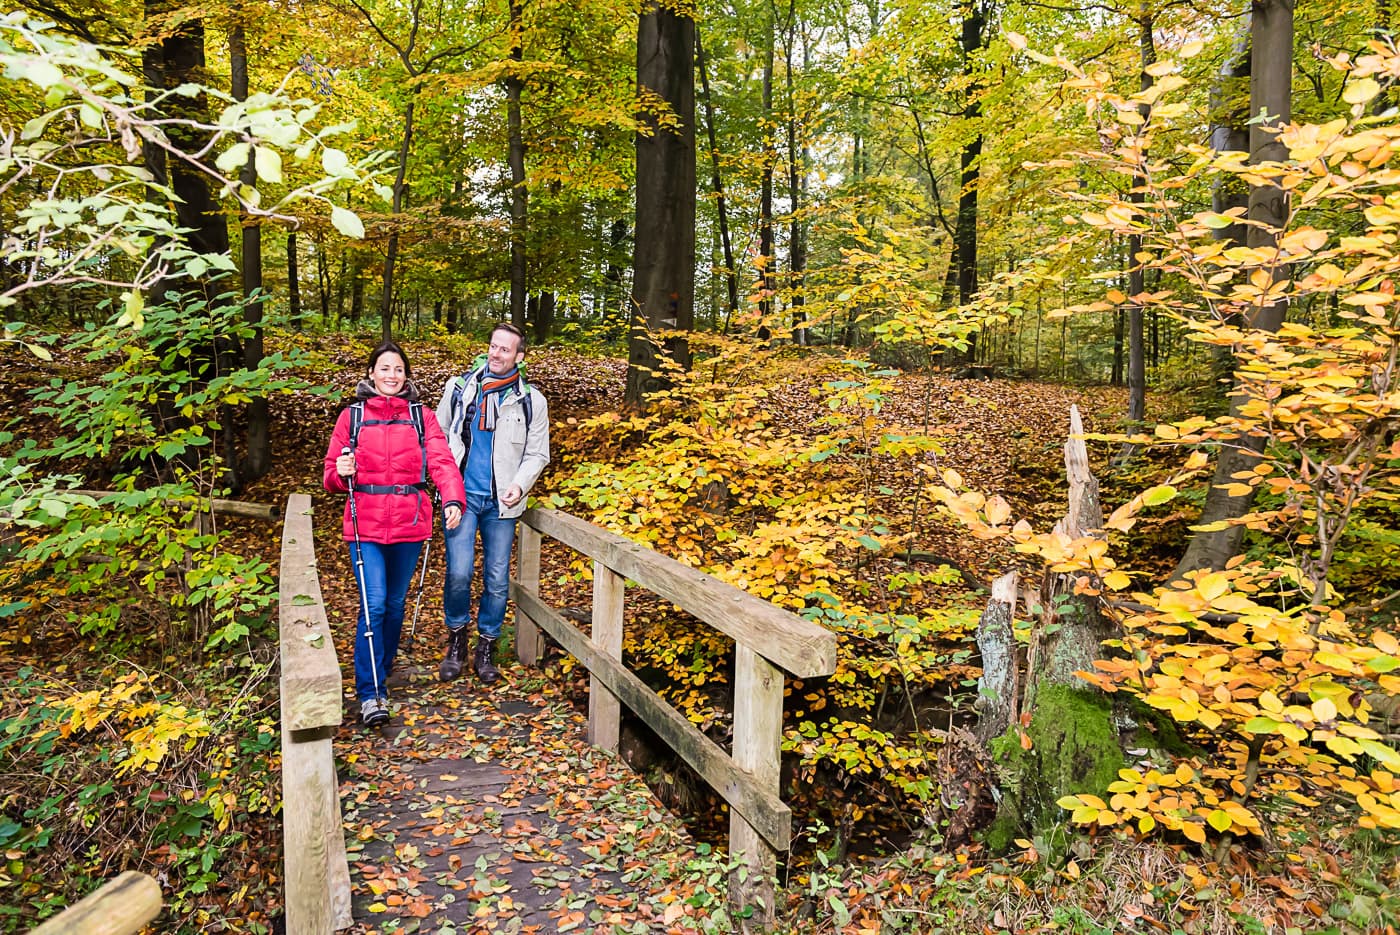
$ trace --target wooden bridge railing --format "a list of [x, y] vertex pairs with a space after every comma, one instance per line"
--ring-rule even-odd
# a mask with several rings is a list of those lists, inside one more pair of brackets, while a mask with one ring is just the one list
[[138, 871], [129, 870], [112, 879], [80, 901], [31, 931], [30, 935], [135, 935], [158, 916], [162, 905], [160, 885], [151, 877]]
[[292, 493], [288, 499], [284, 523], [279, 584], [280, 679], [286, 932], [298, 935], [323, 935], [352, 925], [349, 876], [331, 737], [342, 719], [342, 688], [341, 675], [321, 594], [315, 556], [310, 496]]
[[[536, 664], [543, 650], [542, 629], [591, 671], [589, 734], [593, 744], [614, 751], [619, 748], [621, 703], [638, 715], [731, 805], [730, 854], [747, 862], [749, 874], [734, 874], [730, 891], [735, 902], [759, 907], [764, 920], [771, 919], [773, 904], [771, 885], [778, 851], [788, 850], [792, 833], [790, 808], [779, 798], [784, 680], [781, 669], [801, 678], [829, 675], [836, 669], [836, 636], [831, 631], [636, 543], [564, 513], [540, 508], [528, 510], [519, 526], [518, 567], [510, 590], [516, 602], [517, 653], [523, 663]], [[622, 664], [624, 583], [630, 580], [662, 597], [736, 640], [732, 754], [726, 753]], [[544, 534], [594, 559], [591, 639], [538, 597], [540, 548]]]

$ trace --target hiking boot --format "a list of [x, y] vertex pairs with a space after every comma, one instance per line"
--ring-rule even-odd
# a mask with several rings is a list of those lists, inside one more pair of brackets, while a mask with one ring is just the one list
[[382, 725], [390, 719], [390, 713], [385, 699], [366, 699], [361, 705], [361, 717], [363, 725], [371, 727]]
[[477, 676], [482, 682], [488, 685], [492, 684], [500, 679], [500, 671], [495, 667], [493, 658], [496, 640], [478, 637], [474, 655], [474, 669]]
[[460, 676], [468, 653], [468, 628], [464, 626], [456, 629], [449, 629], [449, 639], [445, 656], [439, 667], [439, 679], [444, 682], [454, 680]]

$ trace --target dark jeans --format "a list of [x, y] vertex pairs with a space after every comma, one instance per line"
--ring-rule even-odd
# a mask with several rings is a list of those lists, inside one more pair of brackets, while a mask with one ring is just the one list
[[449, 629], [456, 630], [471, 623], [471, 585], [474, 572], [476, 539], [481, 538], [481, 565], [483, 582], [476, 615], [477, 632], [482, 637], [495, 640], [500, 635], [508, 599], [509, 569], [517, 519], [501, 517], [495, 497], [468, 493], [463, 519], [457, 528], [446, 532], [447, 569], [444, 587], [444, 616]]
[[[386, 698], [385, 685], [398, 651], [407, 593], [412, 581], [422, 546], [421, 542], [386, 544], [362, 542], [358, 551], [363, 558], [363, 569], [356, 567], [357, 545], [353, 541], [348, 544], [357, 586], [363, 585], [364, 596], [360, 603], [354, 654], [356, 697], [361, 702], [373, 698]], [[366, 628], [365, 609], [368, 605], [370, 627]], [[373, 639], [368, 636], [372, 629]]]

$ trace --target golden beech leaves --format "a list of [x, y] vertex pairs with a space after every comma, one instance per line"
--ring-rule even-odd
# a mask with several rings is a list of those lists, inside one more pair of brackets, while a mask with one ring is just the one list
[[[1344, 804], [1362, 828], [1400, 829], [1400, 757], [1372, 708], [1400, 691], [1400, 640], [1361, 615], [1341, 595], [1332, 570], [1359, 509], [1392, 510], [1400, 492], [1400, 312], [1396, 286], [1400, 278], [1400, 173], [1392, 167], [1400, 126], [1392, 114], [1373, 116], [1368, 105], [1400, 68], [1400, 53], [1380, 40], [1349, 65], [1341, 93], [1352, 115], [1322, 123], [1284, 126], [1279, 136], [1289, 155], [1278, 163], [1251, 164], [1246, 153], [1217, 153], [1168, 133], [1185, 110], [1175, 93], [1185, 80], [1166, 58], [1149, 70], [1157, 80], [1148, 90], [1120, 97], [1112, 81], [1060, 63], [1102, 128], [1100, 147], [1073, 155], [1123, 183], [1115, 190], [1073, 189], [1074, 237], [1141, 237], [1137, 260], [1150, 269], [1157, 292], [1131, 296], [1111, 288], [1100, 301], [1067, 306], [1062, 315], [1115, 310], [1127, 302], [1178, 320], [1196, 342], [1228, 351], [1236, 363], [1230, 410], [1216, 417], [1196, 416], [1107, 440], [1182, 454], [1182, 469], [1123, 501], [1104, 521], [1106, 540], [1038, 532], [991, 508], [992, 501], [947, 475], [931, 491], [942, 510], [978, 537], [1002, 540], [1053, 572], [1078, 575], [1077, 594], [1096, 595], [1121, 630], [1082, 678], [1106, 692], [1130, 694], [1169, 717], [1202, 755], [1172, 765], [1144, 762], [1124, 770], [1109, 788], [1061, 798], [1075, 823], [1177, 834], [1194, 843], [1260, 831], [1262, 810]], [[1249, 557], [1153, 586], [1153, 576], [1128, 566], [1121, 542], [1146, 512], [1176, 501], [1187, 484], [1199, 482], [1213, 452], [1239, 450], [1243, 463], [1221, 485], [1229, 496], [1255, 498], [1248, 513], [1192, 526], [1197, 534], [1242, 525], [1250, 532]], [[1249, 247], [1220, 238], [1219, 232], [1243, 221], [1242, 212], [1193, 211], [1179, 190], [1186, 184], [1274, 185], [1289, 193], [1287, 222]], [[1310, 312], [1273, 329], [1253, 327], [1295, 303]], [[1348, 217], [1345, 231], [1328, 226]]]

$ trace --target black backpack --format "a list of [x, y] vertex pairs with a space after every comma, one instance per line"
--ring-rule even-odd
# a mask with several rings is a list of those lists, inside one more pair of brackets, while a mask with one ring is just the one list
[[365, 402], [360, 400], [350, 405], [350, 426], [349, 441], [352, 452], [357, 450], [360, 430], [364, 425], [375, 425], [412, 424], [416, 431], [422, 456], [422, 464], [420, 482], [410, 485], [356, 485], [356, 491], [370, 493], [396, 493], [403, 492], [400, 487], [419, 490], [427, 490], [428, 470], [425, 437], [423, 407], [422, 402], [409, 402], [410, 419], [365, 419]]

